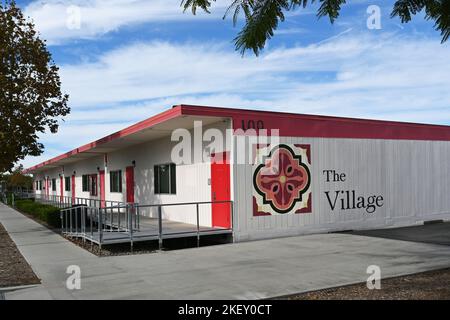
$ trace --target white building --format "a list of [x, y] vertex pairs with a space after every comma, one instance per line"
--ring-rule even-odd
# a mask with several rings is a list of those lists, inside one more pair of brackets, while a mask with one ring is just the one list
[[[96, 199], [99, 206], [105, 206], [107, 200], [143, 204], [162, 204], [164, 219], [191, 224], [196, 224], [196, 203], [200, 203], [199, 216], [200, 225], [215, 228], [232, 229], [234, 240], [239, 241], [332, 231], [413, 225], [430, 220], [450, 220], [450, 126], [444, 126], [318, 116], [235, 109], [180, 105], [125, 129], [51, 159], [26, 170], [34, 175], [36, 195]], [[186, 134], [187, 130], [191, 133], [191, 138], [172, 141], [171, 137]], [[155, 207], [140, 210], [143, 216], [153, 216]], [[191, 203], [184, 206], [164, 206], [172, 203]], [[174, 159], [173, 154], [181, 156], [185, 162]], [[223, 142], [210, 138], [223, 135]], [[178, 153], [182, 144], [191, 146]]]

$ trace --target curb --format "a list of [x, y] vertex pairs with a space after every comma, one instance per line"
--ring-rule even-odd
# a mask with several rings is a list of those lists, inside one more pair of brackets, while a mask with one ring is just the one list
[[[27, 285], [8, 287], [0, 287], [0, 300], [3, 300], [5, 299], [4, 293], [21, 290], [23, 289], [27, 289], [36, 287], [40, 284], [34, 284], [32, 285]], [[3, 296], [3, 299], [2, 298]]]

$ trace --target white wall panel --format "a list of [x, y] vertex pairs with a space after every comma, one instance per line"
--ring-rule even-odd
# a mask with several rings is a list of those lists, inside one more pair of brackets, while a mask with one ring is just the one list
[[[448, 197], [450, 178], [450, 143], [443, 141], [419, 141], [397, 140], [301, 138], [293, 137], [282, 137], [280, 142], [288, 144], [311, 144], [312, 213], [300, 214], [284, 214], [268, 216], [253, 216], [252, 195], [252, 165], [235, 165], [235, 198], [236, 202], [235, 223], [235, 237], [237, 241], [286, 236], [319, 232], [411, 225], [434, 219], [450, 219], [450, 197]], [[382, 195], [385, 203], [373, 213], [367, 213], [364, 209], [344, 210], [337, 208], [332, 212], [324, 191], [355, 190], [357, 194], [366, 197], [373, 195]], [[326, 182], [322, 171], [327, 169], [346, 174], [346, 181], [337, 183]]]
[[[136, 163], [134, 175], [135, 183], [135, 202], [142, 204], [163, 204], [193, 202], [211, 202], [211, 187], [208, 182], [211, 177], [211, 164], [201, 162], [177, 165], [176, 170], [177, 177], [176, 194], [154, 194], [154, 165], [170, 163], [172, 147], [178, 143], [170, 141], [170, 131], [168, 137], [161, 139], [147, 142], [114, 152], [108, 153], [107, 169], [105, 175], [105, 200], [126, 202], [126, 178], [125, 171], [127, 167], [132, 165], [132, 160]], [[97, 174], [97, 167], [104, 169], [104, 156], [101, 155], [64, 166], [65, 175], [71, 175], [76, 170], [76, 197], [99, 199], [100, 189], [97, 196], [92, 196], [87, 192], [82, 192], [82, 174]], [[196, 205], [183, 206], [163, 207], [163, 218], [174, 221], [196, 224]], [[110, 192], [110, 185], [109, 172], [114, 170], [122, 170], [122, 193]], [[199, 206], [200, 226], [211, 226], [211, 205], [207, 204]], [[34, 176], [37, 181], [44, 176], [57, 177], [62, 172], [62, 168], [45, 171]], [[203, 130], [210, 128], [217, 128], [225, 135], [226, 129], [230, 127], [230, 123], [221, 121], [209, 126], [205, 126]], [[156, 217], [158, 209], [141, 209], [141, 214]], [[210, 143], [203, 142], [203, 149]], [[71, 196], [71, 192], [63, 192], [67, 196]], [[224, 151], [231, 151], [224, 146]]]

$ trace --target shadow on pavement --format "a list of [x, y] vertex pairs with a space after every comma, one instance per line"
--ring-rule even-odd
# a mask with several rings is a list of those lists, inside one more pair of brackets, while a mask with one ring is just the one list
[[416, 226], [386, 229], [366, 230], [344, 232], [350, 234], [373, 237], [384, 238], [398, 240], [436, 244], [450, 246], [450, 222], [442, 222], [440, 223], [435, 223]]

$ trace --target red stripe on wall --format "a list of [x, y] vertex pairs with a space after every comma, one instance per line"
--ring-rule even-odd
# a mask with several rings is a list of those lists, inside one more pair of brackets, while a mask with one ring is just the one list
[[190, 115], [224, 117], [228, 117], [232, 119], [234, 130], [242, 129], [246, 130], [253, 127], [259, 133], [258, 126], [268, 130], [275, 129], [279, 129], [279, 136], [306, 137], [335, 138], [372, 139], [413, 140], [433, 140], [450, 141], [450, 126], [422, 124], [389, 121], [347, 118], [309, 115], [275, 112], [236, 109], [192, 106], [181, 105], [183, 115]]
[[227, 108], [184, 105], [178, 105], [164, 112], [117, 132], [68, 152], [25, 170], [24, 173], [32, 172], [37, 169], [54, 163], [82, 152], [86, 152], [95, 147], [103, 144], [138, 132], [177, 117], [184, 116], [214, 117], [231, 119], [235, 130], [255, 127], [257, 132], [259, 127], [269, 130], [278, 128], [280, 136], [305, 137], [334, 138], [373, 139], [412, 140], [450, 141], [450, 126], [422, 124], [388, 121], [362, 119], [322, 116], [251, 110]]

